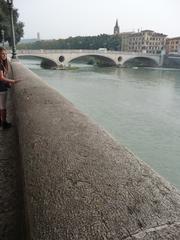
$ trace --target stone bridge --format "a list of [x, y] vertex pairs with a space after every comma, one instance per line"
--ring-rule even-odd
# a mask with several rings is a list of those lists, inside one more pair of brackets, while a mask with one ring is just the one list
[[161, 66], [162, 64], [162, 59], [163, 61], [162, 55], [158, 54], [151, 54], [136, 52], [132, 52], [110, 51], [105, 50], [107, 49], [99, 50], [80, 50], [82, 49], [76, 50], [47, 50], [41, 49], [39, 50], [18, 50], [17, 53], [18, 56], [32, 56], [40, 58], [49, 60], [54, 63], [55, 66], [68, 66], [72, 61], [77, 60], [80, 58], [87, 57], [87, 56], [99, 59], [113, 66], [113, 65], [124, 66], [128, 61], [138, 59], [143, 61], [144, 59], [148, 60], [153, 64], [156, 66]]

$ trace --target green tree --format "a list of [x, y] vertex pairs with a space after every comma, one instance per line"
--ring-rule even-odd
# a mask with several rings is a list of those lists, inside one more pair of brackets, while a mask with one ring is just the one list
[[[1, 31], [3, 28], [4, 32], [5, 41], [9, 41], [8, 42], [10, 46], [12, 45], [11, 40], [11, 31], [10, 20], [10, 16], [8, 6], [6, 1], [4, 0], [0, 0], [0, 31]], [[23, 37], [24, 31], [23, 32], [24, 24], [20, 21], [18, 21], [19, 15], [18, 11], [17, 9], [13, 9], [13, 16], [14, 24], [16, 39], [16, 43], [20, 41], [21, 37]], [[0, 41], [1, 43], [2, 41], [2, 36], [0, 32]]]
[[117, 35], [113, 35], [101, 34], [102, 35], [94, 36], [84, 36], [70, 37], [66, 39], [50, 40], [39, 41], [32, 43], [25, 44], [21, 44], [17, 46], [20, 49], [93, 49], [106, 48], [109, 50], [117, 50], [117, 51], [121, 50], [121, 36]]

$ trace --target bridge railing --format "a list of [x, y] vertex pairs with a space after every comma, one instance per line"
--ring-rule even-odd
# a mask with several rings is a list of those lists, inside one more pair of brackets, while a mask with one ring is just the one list
[[17, 54], [51, 54], [56, 53], [63, 54], [69, 54], [73, 53], [78, 54], [82, 53], [93, 54], [98, 54], [107, 55], [111, 54], [120, 55], [130, 55], [147, 56], [158, 56], [161, 54], [153, 54], [138, 52], [133, 52], [115, 51], [110, 51], [112, 50], [105, 51], [99, 50], [81, 49], [48, 49], [30, 50], [25, 49], [23, 50], [17, 50]]

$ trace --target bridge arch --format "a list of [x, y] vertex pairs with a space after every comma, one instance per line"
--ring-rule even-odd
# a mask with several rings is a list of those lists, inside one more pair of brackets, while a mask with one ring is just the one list
[[136, 66], [137, 67], [155, 67], [159, 66], [159, 64], [155, 59], [148, 57], [136, 56], [138, 57], [133, 57], [126, 60], [122, 63], [122, 66], [127, 67], [127, 66], [132, 67]]
[[52, 67], [56, 67], [58, 66], [57, 62], [53, 59], [45, 56], [41, 56], [34, 54], [18, 54], [18, 57], [21, 58], [30, 58], [28, 59], [32, 58], [36, 58], [41, 60], [41, 64], [44, 64], [46, 67], [46, 65]]
[[111, 58], [103, 55], [93, 54], [85, 54], [87, 55], [83, 55], [76, 57], [72, 57], [74, 58], [69, 59], [68, 63], [72, 63], [76, 61], [83, 61], [87, 62], [90, 61], [94, 61], [94, 63], [100, 66], [116, 66], [116, 62]]

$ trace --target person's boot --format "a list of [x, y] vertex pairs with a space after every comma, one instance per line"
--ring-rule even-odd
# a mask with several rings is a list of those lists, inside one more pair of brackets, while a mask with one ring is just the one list
[[1, 108], [0, 111], [0, 128], [2, 126], [1, 113]]
[[12, 127], [12, 124], [6, 121], [4, 122], [2, 122], [2, 128], [4, 129], [8, 129]]

